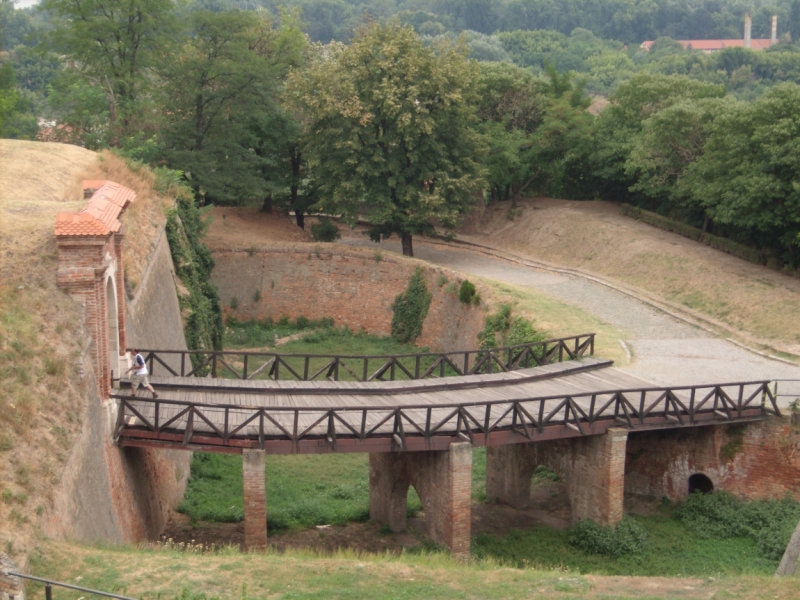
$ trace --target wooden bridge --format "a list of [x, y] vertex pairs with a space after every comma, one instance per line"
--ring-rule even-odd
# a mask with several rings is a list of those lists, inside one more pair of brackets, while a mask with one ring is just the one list
[[506, 348], [450, 353], [380, 357], [298, 356], [263, 353], [144, 351], [160, 398], [152, 398], [143, 390], [134, 398], [125, 382], [113, 397], [119, 404], [114, 436], [120, 446], [193, 450], [244, 454], [245, 544], [250, 549], [266, 546], [266, 506], [265, 455], [343, 452], [370, 452], [370, 515], [398, 532], [405, 527], [407, 489], [412, 484], [424, 502], [428, 532], [435, 541], [449, 546], [457, 556], [468, 556], [473, 446], [487, 446], [487, 497], [518, 505], [530, 496], [531, 465], [551, 463], [567, 484], [573, 516], [610, 524], [621, 520], [628, 432], [762, 421], [768, 414], [781, 415], [769, 381], [751, 381], [662, 388], [613, 368], [612, 361], [593, 357], [594, 335], [589, 335]]
[[[683, 427], [759, 419], [769, 412], [779, 414], [775, 396], [766, 380], [678, 387], [659, 387], [612, 368], [612, 361], [593, 358], [594, 334], [583, 335], [489, 350], [383, 356], [281, 355], [276, 353], [142, 350], [161, 397], [133, 396], [124, 388], [112, 396], [120, 402], [115, 432], [119, 444], [130, 446], [162, 446], [220, 452], [240, 452], [244, 449], [262, 449], [269, 453], [379, 452], [443, 449], [455, 441], [468, 441], [474, 445], [494, 445], [601, 434], [614, 425], [638, 430]], [[196, 376], [207, 371], [211, 377]]]

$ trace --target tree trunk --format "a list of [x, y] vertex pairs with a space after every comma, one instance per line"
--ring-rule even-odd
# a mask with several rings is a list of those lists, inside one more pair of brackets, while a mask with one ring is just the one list
[[402, 242], [403, 255], [406, 256], [413, 257], [413, 253], [412, 238], [411, 234], [403, 233], [401, 238]]
[[710, 226], [710, 220], [708, 214], [704, 214], [704, 219], [702, 229], [703, 232], [709, 232]]
[[295, 217], [297, 226], [301, 228], [302, 229], [304, 229], [304, 212], [300, 210], [295, 210]]
[[776, 576], [791, 576], [795, 574], [798, 564], [798, 557], [800, 557], [800, 521], [792, 535], [776, 572]]
[[273, 214], [272, 195], [270, 194], [265, 197], [261, 208], [261, 212], [269, 214]]

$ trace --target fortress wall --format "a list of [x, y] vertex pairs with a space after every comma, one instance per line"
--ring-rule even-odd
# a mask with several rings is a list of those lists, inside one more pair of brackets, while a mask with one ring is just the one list
[[[53, 504], [43, 528], [48, 536], [85, 542], [128, 543], [157, 538], [165, 526], [169, 511], [182, 499], [189, 473], [191, 453], [183, 451], [120, 448], [113, 444], [112, 437], [116, 409], [114, 400], [103, 401], [97, 387], [90, 351], [91, 339], [87, 334], [81, 374], [87, 383], [86, 406], [81, 435], [72, 448], [63, 472], [53, 492]], [[175, 283], [172, 274], [174, 270], [166, 238], [162, 235], [134, 297], [127, 305], [127, 345], [152, 345], [159, 348], [186, 349]]]
[[[391, 254], [324, 244], [290, 244], [259, 251], [216, 251], [212, 282], [217, 286], [224, 312], [241, 320], [292, 318], [303, 316], [312, 319], [331, 317], [337, 326], [346, 325], [354, 330], [363, 329], [372, 334], [389, 335], [391, 329], [392, 305], [397, 295], [404, 292], [416, 267], [421, 265], [425, 271], [426, 284], [433, 297], [418, 344], [439, 351], [475, 349], [477, 336], [485, 324], [485, 307], [461, 304], [456, 294], [446, 291], [448, 283], [461, 283], [456, 273], [445, 269], [428, 266], [418, 261]], [[447, 283], [440, 285], [441, 277], [447, 278]], [[230, 307], [235, 297], [237, 308]]]
[[715, 490], [724, 490], [747, 499], [782, 498], [788, 493], [800, 501], [800, 423], [793, 424], [790, 417], [768, 417], [765, 421], [739, 426], [715, 426], [630, 434], [628, 440], [625, 473], [625, 492], [629, 493], [668, 498], [674, 501], [682, 500], [688, 493], [688, 478], [694, 474], [703, 474], [711, 480]]

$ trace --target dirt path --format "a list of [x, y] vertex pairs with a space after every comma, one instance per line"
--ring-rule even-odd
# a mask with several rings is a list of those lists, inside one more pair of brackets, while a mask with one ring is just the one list
[[[556, 274], [517, 264], [460, 247], [426, 243], [419, 239], [415, 241], [415, 256], [433, 263], [471, 274], [538, 290], [566, 303], [581, 308], [605, 321], [620, 332], [620, 338], [632, 355], [628, 365], [618, 365], [625, 370], [659, 385], [683, 385], [716, 382], [787, 378], [800, 379], [800, 367], [763, 357], [672, 317], [636, 299], [582, 277]], [[348, 232], [341, 242], [359, 246], [378, 246], [356, 232]], [[390, 240], [381, 243], [380, 248], [385, 251], [401, 252], [399, 241]]]

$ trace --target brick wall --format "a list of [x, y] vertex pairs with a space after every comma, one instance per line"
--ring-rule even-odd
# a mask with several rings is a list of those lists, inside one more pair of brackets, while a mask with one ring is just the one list
[[130, 543], [157, 538], [165, 526], [169, 511], [181, 501], [188, 477], [191, 453], [177, 450], [121, 449], [113, 443], [112, 437], [117, 403], [108, 399], [111, 358], [109, 354], [107, 276], [113, 271], [115, 286], [110, 289], [117, 297], [119, 307], [116, 324], [119, 329], [120, 347], [124, 349], [126, 341], [139, 345], [150, 343], [161, 348], [186, 349], [170, 254], [164, 233], [147, 261], [148, 265], [131, 303], [126, 303], [121, 258], [124, 246], [122, 236], [92, 237], [59, 237], [57, 241], [59, 252], [58, 284], [85, 307], [86, 352], [82, 371], [87, 379], [86, 407], [81, 434], [71, 450], [53, 497], [44, 527], [48, 536], [89, 542]]
[[428, 535], [434, 542], [448, 546], [456, 557], [467, 558], [470, 552], [470, 531], [472, 460], [472, 446], [468, 443], [450, 444], [449, 450], [423, 452], [370, 454], [370, 515], [372, 520], [387, 524], [396, 532], [405, 529], [408, 489], [410, 485], [416, 490], [422, 503]]
[[[445, 292], [446, 285], [439, 285], [440, 276], [457, 283], [457, 274], [445, 269], [427, 267], [424, 263], [389, 253], [381, 253], [381, 260], [376, 261], [374, 251], [316, 244], [279, 245], [267, 251], [214, 251], [215, 265], [211, 281], [217, 286], [225, 313], [243, 320], [289, 317], [333, 318], [337, 326], [347, 325], [354, 330], [363, 329], [370, 333], [385, 335], [390, 334], [392, 315], [391, 307], [397, 295], [405, 291], [415, 268], [422, 265], [425, 270], [427, 288], [434, 295], [418, 344], [436, 350], [458, 350], [475, 348], [477, 335], [485, 326], [485, 307], [461, 304], [455, 294]], [[487, 291], [479, 289], [484, 299], [488, 298]], [[230, 307], [235, 297], [238, 305], [236, 309]]]
[[716, 426], [631, 434], [629, 438], [626, 461], [626, 493], [669, 498], [676, 502], [688, 494], [688, 480], [691, 475], [699, 473], [706, 475], [712, 482], [715, 490], [725, 490], [747, 499], [780, 498], [788, 493], [800, 501], [800, 424], [793, 424], [790, 417], [769, 417], [765, 421], [742, 426]]
[[265, 467], [265, 451], [244, 449], [243, 454], [243, 479], [244, 501], [244, 541], [246, 550], [251, 551], [265, 550], [267, 542], [266, 488]]
[[603, 524], [615, 524], [623, 518], [623, 495], [625, 482], [626, 430], [612, 427], [606, 434], [553, 441], [487, 447], [487, 469], [486, 492], [488, 501], [498, 501], [520, 508], [529, 507], [531, 478], [538, 465], [543, 465], [551, 469], [564, 481], [571, 506], [573, 523], [587, 518]]

